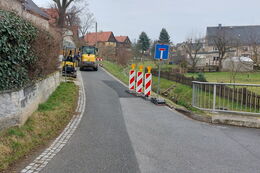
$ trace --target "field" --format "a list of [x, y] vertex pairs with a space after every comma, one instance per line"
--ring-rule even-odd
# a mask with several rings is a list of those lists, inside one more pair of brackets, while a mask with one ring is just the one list
[[[207, 73], [203, 73], [207, 81], [211, 82], [228, 83], [233, 83], [233, 81], [231, 79], [231, 73], [229, 72], [205, 72]], [[260, 84], [260, 72], [253, 72], [251, 73], [237, 73], [235, 77], [235, 83], [252, 84]], [[192, 77], [192, 76], [196, 78], [199, 75], [196, 73], [189, 73], [185, 74], [185, 76]]]

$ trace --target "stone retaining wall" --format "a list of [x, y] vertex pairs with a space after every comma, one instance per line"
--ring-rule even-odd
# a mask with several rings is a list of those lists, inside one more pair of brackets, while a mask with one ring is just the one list
[[49, 97], [55, 90], [59, 85], [61, 80], [61, 77], [59, 72], [55, 72], [57, 73], [51, 75], [47, 78], [38, 82], [37, 83], [30, 86], [24, 88], [18, 91], [8, 91], [0, 92], [0, 129], [7, 128], [13, 126], [20, 125], [24, 124], [29, 117], [30, 117], [33, 112], [37, 110], [39, 104], [45, 102]]

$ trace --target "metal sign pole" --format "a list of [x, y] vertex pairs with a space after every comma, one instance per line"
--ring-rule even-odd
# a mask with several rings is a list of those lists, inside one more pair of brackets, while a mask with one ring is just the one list
[[159, 59], [160, 60], [159, 64], [158, 79], [157, 94], [157, 98], [152, 98], [151, 101], [156, 104], [158, 105], [161, 104], [159, 105], [165, 104], [165, 100], [159, 96], [160, 92], [160, 86], [161, 70], [162, 62], [163, 60], [167, 60], [168, 58], [168, 53], [169, 47], [168, 45], [158, 44], [157, 44], [155, 48], [155, 59]]
[[160, 89], [160, 81], [161, 69], [161, 65], [163, 57], [163, 50], [161, 50], [160, 57], [159, 69], [158, 74], [158, 84], [157, 91], [157, 95], [159, 95]]

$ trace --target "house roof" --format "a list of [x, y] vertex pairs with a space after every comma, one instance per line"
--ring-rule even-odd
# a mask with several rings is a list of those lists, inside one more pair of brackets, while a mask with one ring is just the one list
[[110, 32], [98, 32], [97, 34], [95, 33], [89, 33], [84, 36], [85, 41], [90, 45], [94, 45], [96, 41], [96, 34], [97, 36], [97, 42], [116, 42], [116, 40], [114, 36], [113, 32], [109, 31]]
[[48, 13], [47, 15], [44, 11], [43, 11], [31, 0], [24, 0], [23, 3], [25, 10], [27, 10], [44, 18], [49, 19]]
[[49, 23], [51, 24], [55, 24], [57, 21], [59, 17], [59, 16], [58, 12], [56, 8], [42, 8], [43, 11], [49, 15]]
[[209, 46], [214, 44], [214, 42], [213, 38], [219, 35], [220, 34], [224, 35], [225, 39], [229, 40], [237, 40], [240, 44], [245, 45], [249, 45], [253, 42], [257, 44], [260, 44], [260, 25], [250, 26], [224, 26], [220, 25], [216, 27], [207, 27], [207, 35], [206, 33]]
[[117, 36], [115, 37], [117, 41], [117, 42], [122, 43], [123, 43], [128, 39], [129, 40], [128, 36]]

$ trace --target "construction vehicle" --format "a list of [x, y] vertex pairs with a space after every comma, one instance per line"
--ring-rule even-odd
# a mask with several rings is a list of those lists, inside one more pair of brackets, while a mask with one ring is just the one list
[[70, 51], [69, 55], [64, 57], [62, 61], [62, 75], [68, 77], [72, 77], [76, 78], [77, 76], [76, 65], [76, 61], [72, 55], [72, 51]]
[[81, 71], [85, 69], [90, 67], [91, 68], [95, 71], [98, 71], [97, 55], [98, 49], [96, 47], [92, 46], [84, 46], [80, 49], [81, 53], [81, 56], [79, 62], [79, 67]]

